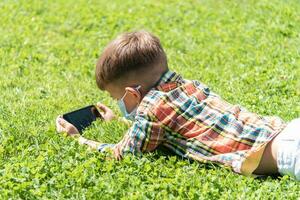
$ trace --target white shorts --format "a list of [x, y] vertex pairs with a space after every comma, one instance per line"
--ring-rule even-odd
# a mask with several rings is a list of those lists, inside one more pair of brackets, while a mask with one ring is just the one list
[[289, 175], [293, 177], [298, 180], [300, 180], [300, 118], [299, 118], [292, 120], [282, 132], [277, 136], [278, 138], [277, 164], [278, 170], [281, 175]]

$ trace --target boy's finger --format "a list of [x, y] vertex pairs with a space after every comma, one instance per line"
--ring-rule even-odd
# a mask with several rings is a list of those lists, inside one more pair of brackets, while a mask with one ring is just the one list
[[113, 150], [115, 159], [117, 160], [121, 160], [121, 156], [119, 148], [114, 148]]
[[107, 109], [107, 107], [105, 105], [98, 102], [96, 105], [97, 105], [97, 107], [104, 111], [108, 110]]
[[57, 125], [57, 132], [61, 133], [59, 132], [65, 132], [66, 131], [63, 127], [59, 125], [58, 127]]
[[62, 126], [59, 121], [60, 121], [61, 116], [58, 116], [56, 119], [56, 128], [57, 132], [64, 132], [64, 128]]
[[58, 124], [62, 126], [64, 128], [66, 128], [69, 123], [67, 121], [60, 117], [59, 119], [58, 117]]
[[59, 115], [56, 119], [55, 124], [56, 122], [56, 127], [59, 127], [60, 125], [59, 121], [60, 117]]

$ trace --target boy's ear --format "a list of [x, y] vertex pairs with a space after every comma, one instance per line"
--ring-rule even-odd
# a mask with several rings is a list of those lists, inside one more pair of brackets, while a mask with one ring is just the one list
[[138, 101], [142, 100], [141, 99], [141, 94], [138, 90], [134, 90], [136, 89], [130, 87], [126, 87], [125, 90], [126, 91], [130, 94], [128, 95], [134, 96], [132, 97], [137, 98]]

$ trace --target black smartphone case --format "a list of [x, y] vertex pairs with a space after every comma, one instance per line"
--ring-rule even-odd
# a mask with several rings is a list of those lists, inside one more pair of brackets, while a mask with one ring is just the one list
[[95, 106], [93, 105], [92, 105], [85, 107], [65, 114], [64, 113], [63, 117], [65, 120], [72, 124], [77, 128], [80, 133], [86, 128], [91, 125], [93, 121], [94, 121], [98, 118], [102, 118], [99, 112]]

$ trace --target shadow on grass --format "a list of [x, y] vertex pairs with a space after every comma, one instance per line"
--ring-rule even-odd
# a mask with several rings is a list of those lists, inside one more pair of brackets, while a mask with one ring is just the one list
[[178, 155], [169, 149], [161, 145], [153, 152], [152, 157], [155, 159], [159, 159], [160, 157], [164, 157], [165, 160], [169, 160], [173, 157], [175, 156], [176, 157], [178, 161], [187, 161], [191, 164], [196, 163], [199, 165], [199, 168], [204, 168], [210, 170], [208, 169], [224, 168], [224, 166], [220, 164], [207, 161], [207, 163], [203, 163], [196, 160], [185, 158]]
[[[190, 159], [184, 158], [178, 155], [167, 148], [161, 145], [154, 151], [153, 158], [155, 159], [159, 159], [160, 157], [164, 157], [165, 160], [169, 160], [171, 157], [176, 156], [178, 160], [187, 161], [192, 164], [192, 163], [197, 162], [195, 163], [199, 164], [199, 168], [204, 168], [208, 170], [211, 169], [217, 169], [217, 168], [221, 169], [226, 168], [221, 164], [210, 162], [209, 161], [206, 163], [201, 163], [201, 162]], [[267, 179], [276, 180], [280, 180], [282, 176], [278, 173], [279, 174], [266, 175], [262, 175], [258, 177], [255, 178], [256, 180], [261, 181], [266, 181]], [[229, 170], [231, 171], [230, 168]]]

